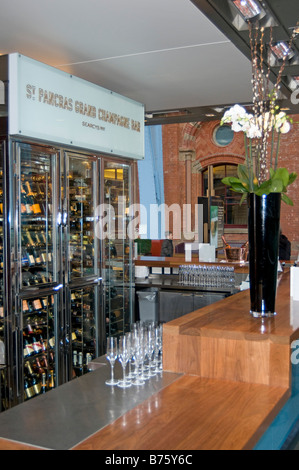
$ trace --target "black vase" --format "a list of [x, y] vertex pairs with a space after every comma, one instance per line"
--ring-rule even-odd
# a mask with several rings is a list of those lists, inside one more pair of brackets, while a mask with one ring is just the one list
[[280, 223], [281, 193], [272, 193], [268, 195], [258, 196], [254, 194], [249, 194], [248, 228], [249, 246], [249, 261], [251, 314], [256, 318], [269, 317], [276, 315], [275, 309], [279, 247]]

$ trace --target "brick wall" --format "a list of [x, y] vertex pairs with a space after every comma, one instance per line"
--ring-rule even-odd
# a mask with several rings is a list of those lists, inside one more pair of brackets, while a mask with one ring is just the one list
[[[202, 182], [201, 171], [211, 165], [226, 163], [232, 163], [237, 164], [243, 162], [245, 153], [244, 146], [244, 136], [240, 133], [236, 134], [231, 144], [225, 147], [218, 147], [213, 140], [214, 129], [219, 125], [219, 121], [208, 121], [210, 122], [164, 125], [162, 129], [163, 138], [164, 181], [165, 205], [179, 204], [181, 208], [189, 199], [193, 208], [197, 202], [197, 197], [202, 195]], [[282, 230], [292, 243], [292, 256], [297, 258], [299, 246], [299, 178], [290, 188], [288, 194], [294, 201], [293, 208], [282, 203], [281, 220]], [[281, 137], [279, 166], [286, 167], [291, 171], [296, 171], [299, 175], [299, 116], [293, 116], [294, 123], [290, 132]], [[234, 231], [233, 239], [243, 239], [247, 236], [241, 230], [239, 234]], [[194, 230], [194, 210], [192, 216], [192, 230]], [[191, 172], [191, 176], [187, 177], [187, 172]]]

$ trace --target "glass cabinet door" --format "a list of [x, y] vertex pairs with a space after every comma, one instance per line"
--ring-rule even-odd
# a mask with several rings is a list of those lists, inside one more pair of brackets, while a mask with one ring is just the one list
[[57, 282], [58, 270], [57, 259], [57, 236], [55, 228], [56, 220], [58, 195], [56, 193], [57, 184], [56, 165], [57, 154], [46, 153], [43, 149], [25, 144], [20, 144], [18, 153], [19, 175], [17, 184], [18, 224], [16, 231], [19, 237], [18, 250], [21, 261], [20, 266], [20, 289], [25, 289], [33, 286], [38, 287]]
[[103, 233], [104, 252], [105, 258], [104, 262], [106, 307], [106, 335], [119, 335], [128, 330], [131, 321], [132, 311], [131, 284], [132, 286], [132, 262], [130, 264], [132, 245], [127, 232], [129, 217], [129, 209], [131, 197], [130, 193], [131, 181], [131, 169], [129, 165], [122, 164], [111, 162], [104, 162], [104, 199], [105, 205], [109, 207], [109, 219], [106, 225], [106, 233]]
[[3, 300], [4, 288], [4, 280], [3, 261], [4, 263], [3, 254], [3, 245], [4, 241], [3, 232], [4, 227], [3, 226], [3, 177], [3, 154], [2, 147], [0, 147], [0, 365], [4, 363], [4, 359], [3, 352], [1, 355], [1, 351], [4, 351], [4, 304]]
[[99, 184], [95, 177], [96, 160], [91, 157], [73, 156], [72, 154], [68, 159], [67, 177], [68, 195], [69, 233], [68, 250], [69, 272], [69, 281], [87, 276], [96, 274], [97, 270], [97, 265], [95, 229], [95, 220], [94, 216], [96, 204], [96, 193]]
[[3, 214], [3, 149], [1, 145], [0, 152], [0, 412], [6, 410], [8, 407], [7, 380], [7, 372], [5, 354], [5, 335], [4, 302], [4, 289], [3, 252], [3, 221], [4, 223]]
[[88, 371], [90, 361], [96, 357], [98, 353], [97, 351], [98, 337], [97, 331], [98, 329], [98, 319], [95, 313], [98, 310], [97, 305], [96, 286], [84, 286], [86, 287], [75, 288], [70, 290], [71, 329], [71, 337], [72, 369], [72, 378], [77, 377], [82, 375]]
[[22, 316], [22, 330], [21, 349], [23, 353], [22, 369], [24, 401], [28, 400], [38, 395], [46, 392], [56, 387], [58, 380], [56, 363], [58, 342], [57, 337], [57, 325], [56, 323], [59, 298], [59, 294], [50, 294], [46, 295], [41, 292], [38, 297], [20, 299]]

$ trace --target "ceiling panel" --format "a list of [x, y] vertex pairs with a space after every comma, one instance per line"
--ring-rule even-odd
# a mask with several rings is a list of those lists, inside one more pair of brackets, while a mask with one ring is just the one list
[[209, 21], [191, 1], [187, 0], [96, 0], [51, 0], [51, 2], [42, 2], [35, 0], [1, 0], [0, 41], [1, 53], [18, 52], [56, 67], [136, 100], [144, 103], [147, 111], [225, 103], [234, 99], [238, 101], [248, 100], [249, 62], [218, 28]]
[[[206, 112], [211, 113], [211, 106], [251, 102], [251, 69], [247, 46], [243, 36], [232, 30], [228, 20], [216, 11], [219, 4], [221, 9], [228, 0], [84, 0], [52, 0], [48, 2], [37, 0], [0, 0], [0, 54], [18, 52], [114, 91], [144, 104], [147, 113], [154, 113], [154, 117], [169, 110], [186, 110], [178, 120], [203, 120]], [[279, 14], [291, 21], [292, 17], [288, 10], [289, 2], [298, 11], [299, 0], [268, 0]], [[151, 122], [159, 123], [157, 119]]]

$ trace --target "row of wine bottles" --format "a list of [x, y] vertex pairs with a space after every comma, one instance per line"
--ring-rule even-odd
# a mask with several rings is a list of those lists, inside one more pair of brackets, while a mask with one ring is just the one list
[[24, 287], [28, 286], [33, 286], [41, 284], [51, 283], [53, 279], [52, 274], [48, 272], [49, 273], [47, 273], [40, 271], [36, 272], [26, 271], [22, 273], [22, 283]]
[[24, 329], [23, 334], [23, 354], [24, 358], [27, 358], [44, 353], [48, 350], [48, 347], [52, 349], [55, 347], [55, 337], [52, 329], [45, 327], [44, 332], [42, 328], [36, 329]]
[[[42, 393], [45, 393], [49, 390], [55, 388], [55, 374], [53, 365], [48, 365], [45, 355], [39, 362], [38, 358], [33, 362], [26, 361], [24, 368], [24, 400], [30, 399]], [[55, 359], [52, 359], [53, 364]]]
[[24, 314], [31, 313], [37, 313], [41, 312], [46, 313], [48, 308], [53, 307], [54, 303], [54, 297], [53, 295], [45, 297], [32, 299], [24, 299], [22, 302], [22, 310]]
[[6, 368], [2, 367], [0, 371], [0, 412], [4, 411], [9, 408], [9, 393], [7, 385], [6, 372]]
[[90, 362], [92, 361], [93, 357], [92, 353], [91, 352], [87, 352], [84, 358], [84, 355], [82, 351], [73, 350], [73, 377], [78, 377], [82, 375], [90, 370]]
[[21, 238], [22, 246], [27, 247], [43, 247], [48, 245], [48, 247], [51, 243], [52, 236], [51, 231], [45, 232], [44, 230], [40, 230], [40, 228], [44, 228], [39, 226], [39, 230], [36, 230], [36, 226], [35, 225], [34, 230], [30, 230], [27, 225], [26, 230], [23, 230], [21, 234]]
[[47, 192], [47, 186], [48, 185], [27, 180], [26, 182], [21, 183], [21, 214], [38, 215], [46, 215], [48, 211], [52, 214], [52, 200], [51, 187], [49, 183], [48, 188]]

